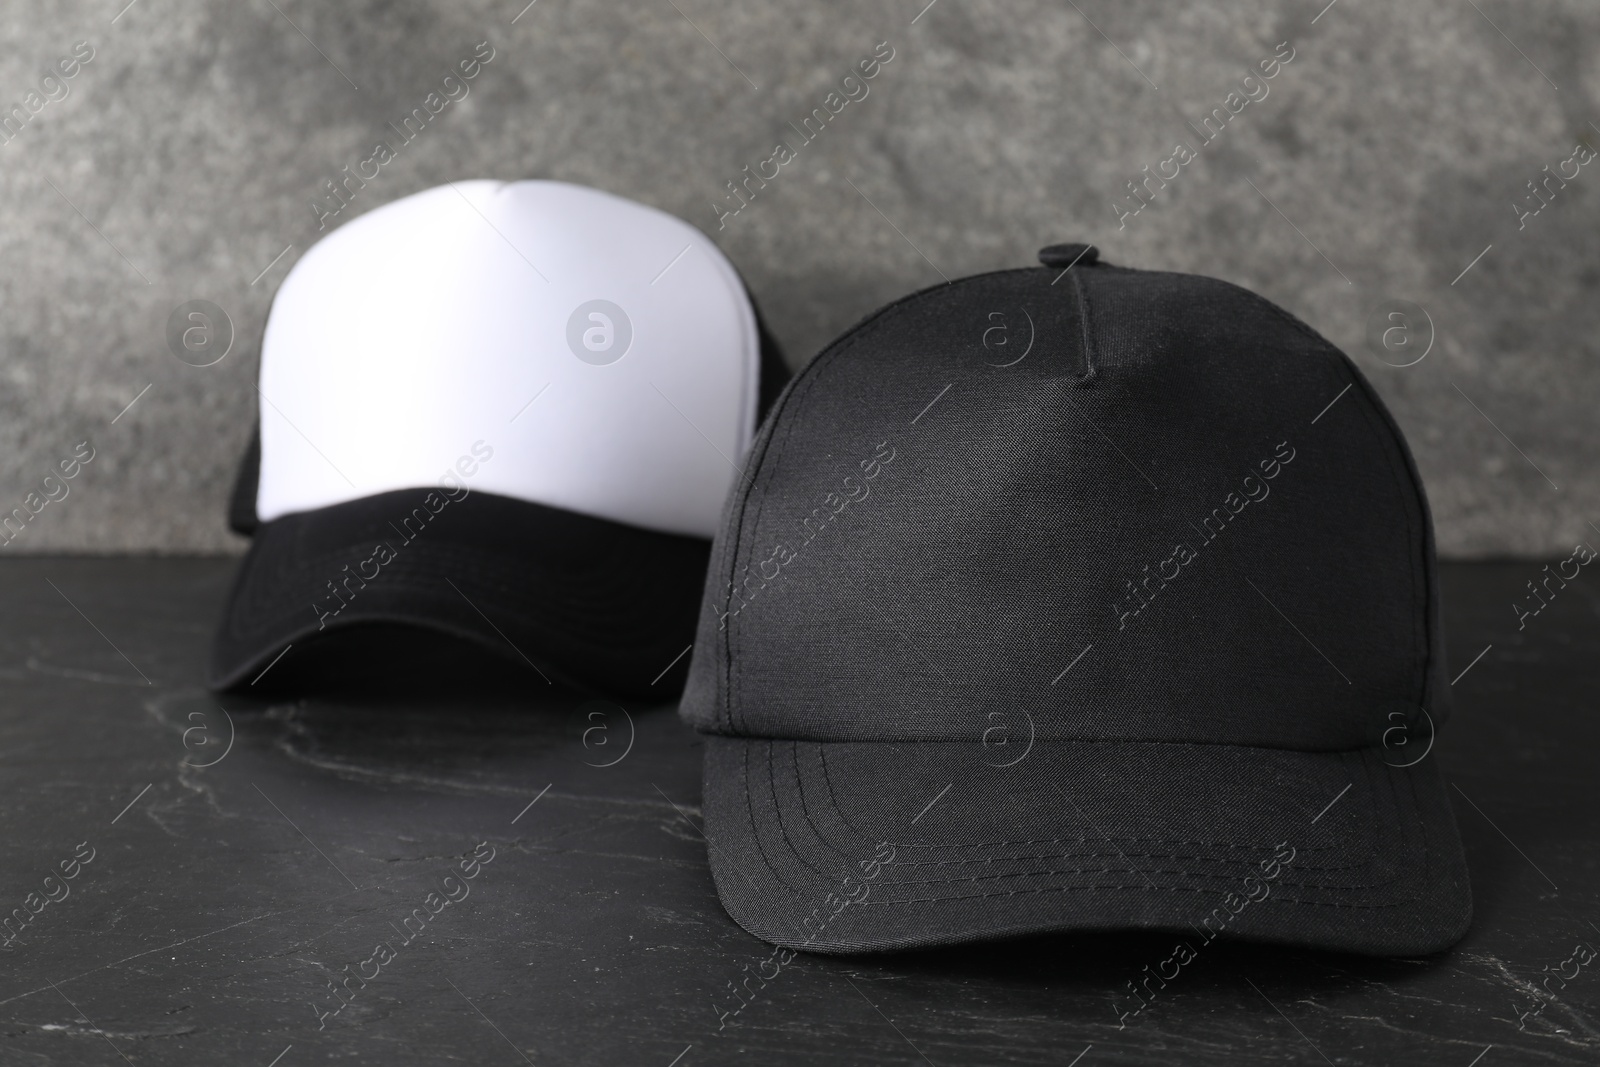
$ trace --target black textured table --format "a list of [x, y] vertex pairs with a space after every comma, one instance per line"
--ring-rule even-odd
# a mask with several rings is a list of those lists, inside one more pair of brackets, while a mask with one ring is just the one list
[[1383, 1064], [1600, 1064], [1600, 870], [1595, 786], [1600, 737], [1600, 578], [1584, 573], [1520, 629], [1512, 606], [1541, 568], [1531, 563], [1446, 566], [1443, 596], [1457, 712], [1431, 754], [1448, 772], [1475, 885], [1476, 922], [1463, 943], [1438, 958], [1378, 960], [1217, 943], [1120, 1030], [1115, 1007], [1143, 965], [1166, 955], [1170, 936], [1065, 937], [893, 957], [830, 959], [800, 956], [773, 975], [769, 948], [737, 928], [716, 903], [698, 830], [699, 744], [668, 707], [638, 708], [558, 697], [530, 671], [433, 653], [388, 634], [334, 685], [314, 648], [292, 651], [256, 688], [322, 674], [324, 695], [214, 698], [199, 684], [209, 635], [232, 563], [181, 559], [12, 559], [0, 562], [0, 755], [5, 949], [0, 952], [0, 1064], [632, 1064], [660, 1067], [723, 1063], [1056, 1064]]

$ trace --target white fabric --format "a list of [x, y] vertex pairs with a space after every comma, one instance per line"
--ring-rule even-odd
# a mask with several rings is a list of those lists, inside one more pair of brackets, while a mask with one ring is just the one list
[[[760, 346], [753, 309], [732, 265], [701, 232], [669, 214], [598, 190], [552, 181], [464, 181], [419, 193], [361, 215], [321, 240], [288, 272], [271, 309], [263, 341], [260, 372], [261, 460], [256, 512], [262, 521], [396, 489], [437, 485], [479, 441], [493, 452], [464, 482], [471, 488], [665, 532], [709, 537], [755, 427]], [[625, 324], [573, 313], [596, 300], [623, 308], [633, 336], [621, 358], [604, 346], [626, 334]], [[577, 355], [569, 343], [569, 320], [579, 324], [571, 335], [599, 350]]]

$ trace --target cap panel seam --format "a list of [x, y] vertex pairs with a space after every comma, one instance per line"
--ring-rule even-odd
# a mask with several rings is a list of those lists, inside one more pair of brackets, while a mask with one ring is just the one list
[[1408, 544], [1407, 560], [1411, 578], [1411, 623], [1412, 655], [1421, 667], [1415, 698], [1420, 706], [1425, 707], [1428, 695], [1428, 680], [1432, 667], [1427, 628], [1430, 624], [1425, 575], [1418, 574], [1419, 564], [1426, 570], [1426, 538], [1419, 536], [1413, 521], [1411, 503], [1420, 492], [1417, 486], [1410, 486], [1395, 465], [1394, 431], [1390, 427], [1374, 421], [1373, 396], [1369, 386], [1343, 353], [1338, 354], [1353, 372], [1352, 380], [1367, 402], [1359, 406], [1369, 428], [1381, 443], [1383, 455], [1394, 485], [1399, 495], [1404, 513]]
[[[776, 469], [788, 447], [814, 387], [826, 370], [836, 361], [833, 357], [853, 343], [853, 337], [849, 343], [818, 356], [802, 371], [803, 383], [797, 377], [777, 407], [794, 413], [782, 425], [782, 439], [778, 439], [780, 412], [776, 409], [772, 414], [772, 432], [759, 460], [759, 468], [751, 468], [751, 489], [762, 472]], [[727, 724], [730, 730], [748, 730], [748, 722], [741, 710], [737, 727], [733, 721], [735, 704], [735, 682], [738, 675], [734, 662], [733, 639], [736, 615], [730, 613], [725, 651], [727, 658]], [[740, 573], [739, 548], [745, 542], [742, 506], [740, 523], [730, 560], [730, 583]], [[749, 525], [753, 538], [765, 509], [767, 493], [764, 487]], [[749, 492], [744, 494], [747, 503]]]
[[[774, 469], [781, 460], [814, 386], [824, 373], [837, 362], [840, 355], [852, 350], [875, 331], [882, 328], [890, 314], [927, 295], [997, 276], [1031, 271], [1037, 268], [1015, 268], [970, 277], [917, 291], [878, 309], [835, 340], [795, 374], [767, 416], [769, 430], [760, 455], [746, 469], [730, 548], [727, 574], [730, 587], [739, 570], [739, 551], [746, 538], [744, 518], [749, 496], [761, 474], [766, 471], [769, 455]], [[741, 711], [737, 727], [734, 722], [735, 686], [738, 673], [734, 664], [734, 616], [730, 614], [724, 642], [724, 718], [730, 734], [745, 736], [734, 731], [749, 729]], [[764, 490], [749, 524], [753, 535], [764, 510], [766, 495]], [[775, 444], [781, 422], [784, 435], [782, 442]]]
[[1098, 366], [1092, 336], [1088, 293], [1080, 275], [1073, 275], [1073, 285], [1078, 304], [1084, 371], [1078, 378], [1078, 385], [1086, 386], [1094, 381], [1098, 373]]
[[[814, 379], [809, 373], [819, 357], [793, 374], [773, 403], [758, 431], [740, 481], [735, 491], [729, 518], [730, 538], [727, 555], [726, 583], [717, 591], [713, 606], [719, 601], [730, 606], [734, 577], [738, 572], [739, 551], [743, 541], [744, 519], [756, 481], [773, 446], [783, 414], [794, 397]], [[735, 614], [725, 613], [728, 622], [722, 632], [722, 666], [723, 682], [720, 688], [720, 717], [730, 734], [734, 734], [733, 711], [733, 647]], [[758, 521], [765, 499], [764, 490], [751, 526]]]

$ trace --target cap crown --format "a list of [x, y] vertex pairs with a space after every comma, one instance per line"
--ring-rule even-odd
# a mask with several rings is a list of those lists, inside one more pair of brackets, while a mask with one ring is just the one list
[[1438, 696], [1440, 663], [1430, 515], [1399, 431], [1351, 362], [1306, 326], [1255, 295], [1213, 279], [1082, 264], [1069, 271], [1030, 269], [978, 276], [913, 295], [878, 312], [828, 347], [789, 386], [759, 434], [716, 541], [683, 714], [702, 731], [815, 740], [979, 740], [995, 727], [1041, 739], [1187, 741], [1323, 750], [1373, 745], [1390, 726], [1418, 721]]
[[375, 209], [339, 228], [308, 251], [289, 273], [275, 300], [263, 340], [260, 377], [261, 457], [255, 504], [262, 521], [397, 489], [431, 486], [452, 470], [478, 490], [670, 533], [710, 536], [735, 469], [754, 432], [760, 348], [754, 311], [734, 268], [704, 234], [669, 214], [600, 191], [558, 182], [467, 181], [428, 190]]

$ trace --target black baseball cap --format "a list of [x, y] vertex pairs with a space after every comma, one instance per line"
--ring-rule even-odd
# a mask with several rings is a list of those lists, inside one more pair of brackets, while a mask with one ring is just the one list
[[1440, 951], [1464, 934], [1472, 908], [1463, 854], [1431, 738], [1447, 715], [1434, 546], [1423, 486], [1397, 425], [1352, 362], [1303, 323], [1251, 292], [1205, 277], [1111, 267], [1088, 245], [1057, 245], [1041, 251], [1042, 267], [986, 274], [925, 290], [881, 309], [831, 344], [787, 386], [758, 435], [716, 537], [682, 713], [705, 737], [703, 816], [716, 890], [730, 915], [752, 934], [784, 946], [828, 953], [905, 949], [1056, 931], [1175, 930], [1191, 948], [1218, 936], [1378, 955]]
[[597, 190], [557, 181], [463, 181], [407, 196], [351, 220], [321, 240], [294, 265], [276, 295], [262, 341], [258, 432], [246, 452], [230, 507], [230, 526], [251, 538], [214, 640], [209, 681], [218, 688], [249, 687], [288, 654], [271, 685], [296, 674], [293, 646], [324, 645], [315, 661], [336, 662], [326, 644], [344, 641], [346, 652], [373, 644], [351, 630], [398, 625], [453, 636], [530, 667], [544, 679], [610, 695], [671, 700], [683, 684], [712, 532], [760, 416], [788, 373], [736, 269], [699, 230], [665, 212]]

